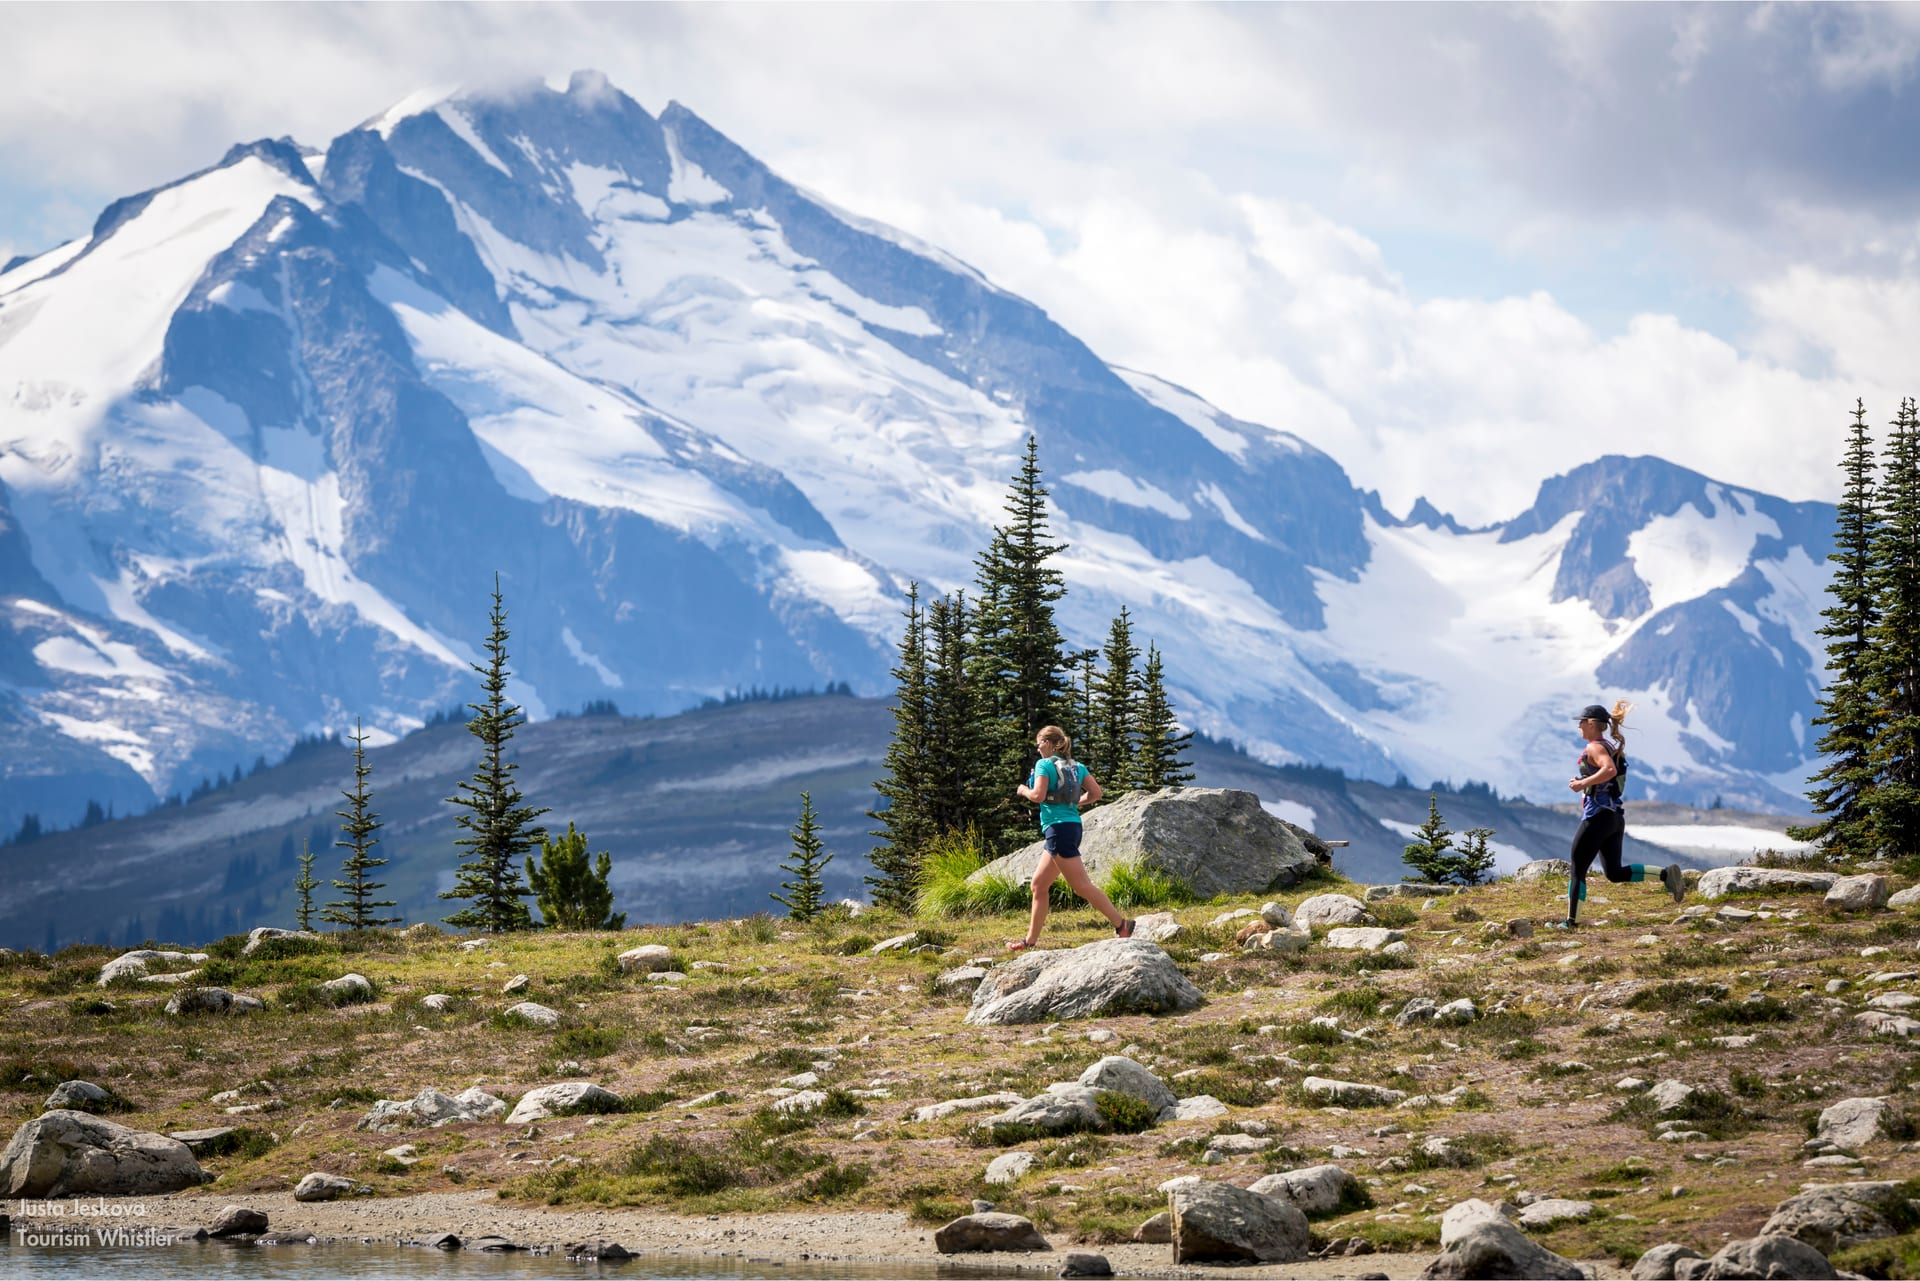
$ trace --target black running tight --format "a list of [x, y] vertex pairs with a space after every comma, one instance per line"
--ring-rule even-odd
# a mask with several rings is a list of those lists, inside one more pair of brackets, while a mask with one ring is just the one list
[[1569, 885], [1568, 920], [1576, 918], [1578, 902], [1584, 900], [1587, 874], [1597, 856], [1601, 861], [1608, 882], [1637, 882], [1645, 879], [1644, 864], [1623, 864], [1624, 814], [1617, 810], [1600, 810], [1580, 823], [1573, 839], [1570, 855], [1573, 870]]

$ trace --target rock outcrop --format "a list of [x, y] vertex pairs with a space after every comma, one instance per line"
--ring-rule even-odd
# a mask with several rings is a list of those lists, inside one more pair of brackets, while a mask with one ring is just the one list
[[1305, 1215], [1294, 1206], [1274, 1198], [1226, 1184], [1198, 1181], [1171, 1191], [1169, 1208], [1173, 1261], [1177, 1264], [1204, 1263], [1292, 1263], [1307, 1258], [1311, 1235]]
[[595, 1084], [584, 1082], [572, 1082], [539, 1087], [522, 1096], [506, 1118], [507, 1124], [518, 1124], [547, 1119], [559, 1115], [583, 1112], [609, 1112], [618, 1110], [621, 1105], [620, 1096]]
[[185, 1143], [161, 1134], [139, 1131], [84, 1112], [57, 1109], [27, 1122], [16, 1131], [0, 1156], [0, 1198], [36, 1199], [91, 1195], [102, 1196], [159, 1195], [197, 1186], [208, 1178]]
[[1434, 1281], [1534, 1281], [1591, 1281], [1594, 1272], [1541, 1246], [1487, 1202], [1474, 1198], [1451, 1207], [1442, 1218], [1441, 1253], [1420, 1275]]
[[995, 969], [977, 986], [965, 1022], [977, 1025], [1001, 1025], [1109, 1015], [1174, 1013], [1199, 1007], [1205, 999], [1159, 946], [1137, 939], [1107, 939], [1075, 948], [1030, 951]]

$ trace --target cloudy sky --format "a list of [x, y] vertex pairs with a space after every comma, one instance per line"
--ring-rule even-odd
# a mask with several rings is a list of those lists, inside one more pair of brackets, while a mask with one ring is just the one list
[[1796, 498], [1833, 498], [1840, 433], [1856, 396], [1879, 422], [1920, 385], [1920, 6], [830, 5], [0, 5], [0, 261], [85, 234], [102, 204], [216, 161], [232, 141], [285, 134], [318, 145], [419, 87], [551, 79], [594, 66], [653, 111], [677, 98], [798, 183], [943, 246], [1044, 307], [1108, 360], [1173, 378], [1241, 417], [1289, 428], [1326, 449], [1400, 511], [1421, 493], [1472, 522], [1513, 515], [1543, 477], [1607, 452], [1654, 452], [1724, 480]]

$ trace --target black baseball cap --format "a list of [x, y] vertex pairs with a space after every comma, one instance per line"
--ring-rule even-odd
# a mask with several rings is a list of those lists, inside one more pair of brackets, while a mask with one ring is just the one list
[[1597, 720], [1605, 722], [1611, 721], [1612, 713], [1607, 707], [1597, 704], [1593, 704], [1585, 707], [1576, 720]]

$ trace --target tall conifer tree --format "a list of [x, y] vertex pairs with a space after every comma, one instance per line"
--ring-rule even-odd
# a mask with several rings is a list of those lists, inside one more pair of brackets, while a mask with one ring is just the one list
[[400, 918], [377, 916], [378, 909], [398, 905], [392, 900], [379, 900], [374, 896], [386, 885], [371, 879], [371, 874], [389, 860], [372, 856], [372, 850], [379, 842], [375, 834], [382, 825], [371, 806], [371, 795], [367, 783], [371, 768], [366, 764], [364, 746], [367, 737], [358, 718], [354, 735], [354, 790], [342, 792], [350, 808], [336, 813], [343, 821], [341, 830], [346, 839], [334, 842], [336, 847], [348, 850], [342, 869], [344, 879], [333, 880], [330, 885], [343, 896], [325, 905], [320, 919], [358, 931], [399, 923]]
[[964, 593], [934, 599], [927, 612], [928, 706], [928, 767], [927, 800], [931, 828], [936, 834], [988, 830], [1008, 823], [1013, 799], [1008, 788], [995, 786], [995, 761], [978, 691], [974, 685], [978, 666], [973, 662], [968, 610]]
[[1844, 857], [1867, 857], [1874, 851], [1871, 806], [1874, 779], [1873, 742], [1875, 730], [1872, 641], [1880, 618], [1873, 554], [1880, 522], [1874, 472], [1874, 454], [1863, 402], [1857, 400], [1842, 466], [1846, 480], [1836, 516], [1829, 603], [1819, 633], [1826, 641], [1828, 680], [1814, 724], [1826, 728], [1816, 745], [1826, 762], [1812, 778], [1808, 794], [1819, 821], [1789, 831], [1795, 839], [1821, 842], [1829, 852]]
[[[1066, 593], [1063, 575], [1046, 562], [1067, 545], [1053, 542], [1048, 531], [1047, 490], [1041, 480], [1036, 438], [1030, 435], [1020, 473], [1012, 479], [1006, 504], [1007, 522], [995, 528], [988, 547], [976, 561], [977, 598], [975, 656], [977, 681], [991, 729], [998, 779], [1018, 781], [1036, 761], [1031, 742], [1041, 726], [1066, 720], [1071, 708], [1066, 645], [1054, 618], [1054, 606]], [[1004, 823], [981, 833], [994, 857], [1033, 839], [1028, 816], [1009, 805]]]
[[1879, 617], [1871, 632], [1873, 688], [1878, 724], [1871, 752], [1875, 781], [1870, 802], [1875, 838], [1897, 856], [1920, 852], [1920, 429], [1912, 400], [1903, 402], [1888, 443], [1882, 477], [1881, 522], [1873, 541], [1873, 568]]
[[513, 777], [518, 766], [507, 758], [507, 748], [521, 720], [521, 708], [505, 700], [508, 677], [506, 612], [496, 573], [485, 666], [472, 665], [483, 681], [484, 701], [467, 705], [475, 713], [467, 728], [482, 744], [481, 760], [471, 779], [458, 784], [459, 794], [447, 800], [465, 809], [456, 822], [467, 834], [454, 843], [470, 852], [459, 866], [455, 886], [439, 897], [467, 901], [467, 906], [444, 919], [452, 926], [494, 932], [531, 928], [532, 918], [524, 899], [533, 892], [522, 877], [520, 863], [547, 835], [535, 821], [549, 810], [528, 806]]
[[1095, 690], [1098, 674], [1099, 649], [1088, 649], [1075, 654], [1071, 661], [1074, 685], [1074, 720], [1068, 727], [1073, 741], [1075, 758], [1097, 777], [1104, 777], [1104, 763], [1099, 756]]
[[1135, 665], [1140, 655], [1131, 637], [1131, 619], [1125, 605], [1112, 622], [1103, 653], [1106, 667], [1094, 686], [1094, 715], [1098, 727], [1096, 749], [1106, 772], [1100, 777], [1105, 790], [1117, 794], [1139, 787], [1141, 776], [1138, 737], [1140, 729], [1140, 675]]
[[1179, 787], [1191, 782], [1194, 776], [1185, 754], [1190, 748], [1193, 732], [1180, 729], [1165, 688], [1162, 658], [1156, 646], [1150, 642], [1143, 672], [1139, 719], [1140, 728], [1137, 755], [1138, 785], [1144, 788]]
[[872, 834], [881, 839], [869, 855], [876, 874], [865, 879], [878, 904], [909, 911], [915, 899], [921, 857], [929, 841], [938, 834], [929, 809], [931, 712], [926, 612], [921, 607], [917, 582], [909, 586], [898, 665], [891, 670], [895, 680], [894, 731], [884, 759], [885, 776], [874, 785], [885, 803], [867, 814], [880, 825]]

